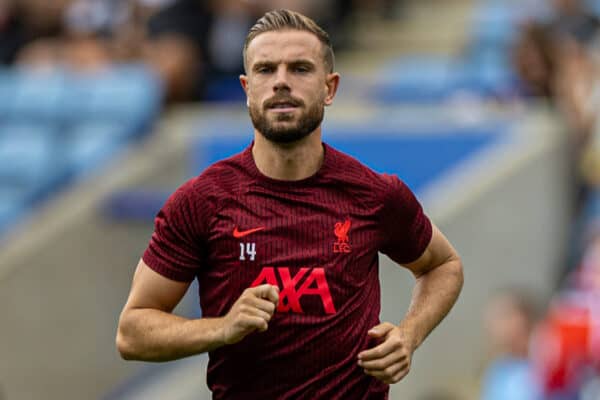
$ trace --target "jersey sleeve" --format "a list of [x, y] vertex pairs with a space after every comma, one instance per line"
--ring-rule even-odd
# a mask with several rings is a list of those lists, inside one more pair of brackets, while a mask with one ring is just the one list
[[384, 179], [387, 183], [381, 216], [381, 222], [383, 234], [383, 245], [381, 251], [397, 263], [404, 264], [417, 260], [423, 253], [431, 240], [432, 232], [432, 225], [412, 191], [400, 180], [396, 176], [384, 175]]
[[155, 228], [148, 246], [143, 255], [144, 262], [152, 269], [168, 279], [185, 282], [189, 282], [193, 280], [202, 264], [205, 253], [207, 224], [206, 217], [207, 204], [201, 199], [195, 199], [199, 195], [194, 192], [192, 181], [185, 184], [172, 194], [155, 218]]

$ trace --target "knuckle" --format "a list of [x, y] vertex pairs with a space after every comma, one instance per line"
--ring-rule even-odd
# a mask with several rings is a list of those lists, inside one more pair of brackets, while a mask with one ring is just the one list
[[395, 335], [390, 338], [390, 339], [392, 343], [393, 344], [398, 347], [402, 347], [403, 343], [403, 341], [401, 337]]
[[244, 314], [248, 312], [249, 311], [249, 307], [245, 304], [241, 304], [239, 308], [239, 310], [240, 314]]

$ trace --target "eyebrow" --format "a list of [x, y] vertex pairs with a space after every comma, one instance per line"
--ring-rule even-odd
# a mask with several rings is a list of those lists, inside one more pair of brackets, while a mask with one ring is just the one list
[[[258, 61], [253, 65], [252, 70], [256, 71], [261, 68], [268, 67], [272, 68], [277, 66], [281, 61], [278, 62], [274, 61]], [[306, 59], [297, 59], [292, 61], [285, 63], [291, 66], [307, 66], [313, 68], [315, 67], [315, 63], [313, 61]]]

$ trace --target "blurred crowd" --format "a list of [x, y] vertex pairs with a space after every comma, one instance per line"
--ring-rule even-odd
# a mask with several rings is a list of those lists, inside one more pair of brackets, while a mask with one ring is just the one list
[[314, 18], [330, 32], [337, 49], [348, 45], [344, 31], [348, 18], [357, 7], [385, 15], [394, 2], [387, 0], [370, 1], [363, 0], [119, 0], [0, 0], [0, 64], [14, 65], [41, 68], [51, 68], [58, 65], [85, 72], [100, 69], [112, 63], [127, 62], [142, 62], [148, 64], [158, 73], [165, 85], [169, 101], [201, 100], [206, 97], [211, 85], [242, 72], [241, 48], [249, 27], [267, 10], [275, 8], [290, 8], [304, 13]]
[[563, 116], [567, 126], [575, 186], [576, 208], [568, 259], [554, 295], [548, 305], [540, 309], [527, 290], [508, 289], [499, 293], [492, 298], [486, 310], [485, 323], [492, 355], [483, 380], [482, 400], [591, 400], [600, 398], [600, 23], [598, 2], [579, 0], [529, 1], [529, 15], [519, 22], [519, 30], [512, 48], [512, 58], [515, 71], [519, 78], [523, 97], [546, 101]]
[[539, 3], [530, 17], [521, 22], [520, 32], [513, 49], [514, 64], [523, 85], [524, 96], [547, 98], [564, 115], [572, 136], [572, 143], [583, 196], [600, 183], [600, 164], [596, 148], [600, 131], [600, 29], [600, 20], [597, 10], [593, 9], [583, 0], [550, 0], [534, 2]]
[[[504, 290], [493, 296], [486, 310], [485, 325], [490, 347], [489, 362], [482, 383], [482, 400], [600, 400], [600, 1], [570, 0], [532, 0], [507, 2], [519, 13], [518, 28], [509, 48], [513, 72], [517, 75], [520, 98], [546, 101], [563, 115], [569, 132], [576, 202], [577, 206], [569, 257], [552, 301], [544, 307], [524, 288]], [[336, 50], [351, 47], [348, 31], [355, 13], [366, 11], [388, 16], [399, 2], [394, 0], [32, 0], [0, 0], [0, 65], [37, 70], [68, 69], [82, 74], [93, 73], [118, 63], [143, 63], [155, 71], [164, 85], [167, 102], [220, 99], [220, 95], [240, 90], [236, 79], [243, 70], [241, 49], [248, 29], [267, 9], [290, 8], [311, 16], [330, 33]]]

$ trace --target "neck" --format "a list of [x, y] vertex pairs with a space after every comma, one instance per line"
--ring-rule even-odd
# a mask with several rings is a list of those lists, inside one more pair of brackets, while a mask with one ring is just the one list
[[315, 174], [321, 167], [324, 157], [324, 151], [321, 140], [321, 131], [319, 127], [318, 129], [299, 141], [288, 144], [283, 144], [275, 143], [265, 139], [263, 135], [255, 131], [255, 138], [254, 145], [252, 149], [253, 158], [258, 169], [262, 174], [272, 179], [293, 181], [305, 179]]

